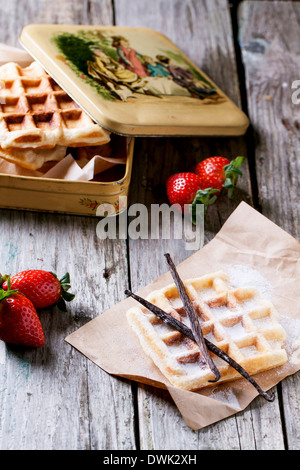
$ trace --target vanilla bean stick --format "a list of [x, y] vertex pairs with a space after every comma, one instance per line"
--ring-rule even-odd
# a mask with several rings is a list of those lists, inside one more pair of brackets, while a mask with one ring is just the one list
[[211, 370], [215, 376], [215, 380], [209, 382], [217, 382], [220, 378], [220, 373], [215, 365], [211, 356], [208, 351], [202, 332], [198, 317], [196, 313], [193, 305], [191, 301], [183, 283], [171, 258], [169, 254], [165, 254], [166, 259], [171, 272], [172, 276], [177, 288], [178, 292], [183, 303], [183, 306], [190, 320], [191, 324], [191, 329], [196, 342], [201, 352], [204, 359]]
[[[183, 323], [173, 317], [169, 314], [165, 312], [157, 306], [137, 295], [126, 289], [125, 294], [131, 297], [145, 307], [163, 321], [184, 335], [188, 337], [193, 341], [195, 340], [192, 330]], [[222, 350], [205, 338], [204, 338], [207, 348], [214, 354], [222, 359], [226, 362], [244, 377], [250, 383], [251, 383], [262, 397], [271, 402], [274, 401], [275, 397], [274, 393], [270, 393], [263, 391], [253, 378], [246, 372], [244, 368], [235, 361]]]

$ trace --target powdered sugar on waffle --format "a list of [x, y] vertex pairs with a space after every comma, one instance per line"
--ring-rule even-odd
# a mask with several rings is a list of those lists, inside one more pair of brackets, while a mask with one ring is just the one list
[[[246, 265], [235, 265], [227, 268], [226, 271], [228, 273], [232, 287], [245, 287], [254, 286], [259, 292], [262, 298], [272, 301], [274, 292], [274, 288], [270, 282], [258, 271]], [[281, 311], [280, 316], [280, 321], [287, 334], [287, 340], [285, 344], [285, 347], [289, 355], [291, 362], [296, 364], [300, 363], [300, 341], [299, 337], [300, 331], [300, 319], [295, 318], [291, 319], [288, 315], [284, 315]]]
[[[226, 273], [220, 271], [184, 281], [200, 321], [204, 337], [221, 348], [230, 351], [230, 356], [252, 375], [283, 364], [287, 361], [286, 351], [281, 347], [287, 336], [278, 321], [278, 313], [269, 300], [272, 296], [273, 289], [270, 283], [257, 271], [247, 266], [230, 266]], [[210, 371], [202, 362], [196, 345], [184, 338], [177, 332], [161, 330], [162, 321], [148, 311], [137, 306], [127, 312], [128, 321], [138, 336], [144, 349], [173, 385], [190, 390], [194, 390], [210, 386]], [[189, 326], [176, 286], [172, 284], [158, 291], [153, 291], [147, 299]], [[222, 360], [214, 356], [214, 360], [221, 373], [220, 383], [234, 380], [240, 376]]]
[[229, 276], [230, 282], [233, 288], [246, 287], [255, 287], [263, 298], [271, 301], [273, 296], [274, 288], [270, 282], [258, 271], [246, 265], [234, 265], [227, 268], [226, 271]]

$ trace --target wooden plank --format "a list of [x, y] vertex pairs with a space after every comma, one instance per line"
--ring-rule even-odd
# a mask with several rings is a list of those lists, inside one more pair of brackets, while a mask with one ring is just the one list
[[0, 6], [0, 10], [1, 16], [0, 20], [1, 28], [1, 42], [15, 46], [19, 45], [18, 39], [23, 27], [28, 24], [34, 23], [39, 24], [102, 24], [104, 25], [113, 23], [113, 14], [112, 3], [110, 0], [92, 1], [69, 0], [55, 1], [50, 4], [45, 0], [29, 0], [16, 6], [16, 2], [9, 2], [1, 1]]
[[[299, 2], [257, 2], [245, 2], [240, 10], [240, 37], [246, 73], [249, 112], [251, 116], [256, 143], [256, 157], [257, 175], [262, 211], [269, 217], [294, 236], [299, 239], [299, 181], [297, 174], [299, 164], [298, 153], [299, 149], [298, 128], [300, 113], [300, 106], [292, 104], [292, 83], [299, 75], [299, 68], [297, 44], [300, 38], [299, 25]], [[268, 16], [267, 25], [263, 20]]]
[[[227, 1], [157, 1], [126, 2], [116, 1], [116, 24], [121, 25], [146, 26], [162, 32], [168, 36], [196, 62], [236, 103], [240, 105], [240, 96], [234, 49], [232, 39], [231, 20]], [[138, 386], [140, 444], [142, 449], [240, 449], [273, 448], [272, 438], [278, 448], [283, 447], [281, 423], [277, 402], [267, 406], [259, 400], [242, 413], [195, 433], [186, 427], [167, 393], [148, 387]], [[135, 164], [132, 181], [131, 202], [144, 201], [149, 209], [153, 203], [160, 204], [166, 201], [164, 186], [166, 177], [175, 171], [186, 171], [196, 162], [209, 155], [220, 154], [231, 156], [246, 155], [246, 139], [207, 139], [191, 138], [165, 139], [138, 139], [135, 154]], [[191, 254], [185, 248], [183, 240], [171, 240], [158, 243], [152, 240], [141, 240], [129, 241], [130, 253], [130, 268], [132, 289], [135, 290], [150, 282], [167, 270], [163, 256], [164, 252], [169, 251], [176, 262], [180, 262]], [[210, 208], [205, 223], [205, 242], [213, 237], [242, 198], [251, 204], [252, 199], [249, 174], [246, 167], [234, 204], [225, 199]], [[274, 417], [274, 428], [268, 430], [270, 417]], [[270, 441], [263, 440], [263, 435], [268, 432], [270, 436]]]
[[[299, 124], [300, 120], [300, 104], [293, 104], [292, 95], [296, 90], [292, 88], [292, 83], [300, 78], [299, 58], [300, 24], [300, 2], [271, 2], [245, 1], [241, 6], [239, 11], [240, 41], [245, 69], [247, 93], [249, 112], [256, 141], [255, 156], [258, 186], [262, 211], [268, 217], [299, 240], [300, 234], [300, 208], [299, 204], [300, 194], [299, 170], [300, 164]], [[300, 399], [299, 395], [300, 373], [285, 379], [282, 384], [283, 411], [287, 437], [287, 445], [290, 450], [300, 450], [300, 424], [299, 413]]]
[[[167, 36], [222, 88], [237, 105], [241, 106], [238, 77], [236, 69], [235, 52], [233, 46], [230, 14], [227, 0], [220, 0], [196, 2], [191, 0], [178, 1], [156, 0], [150, 3], [144, 0], [136, 3], [132, 1], [126, 3], [116, 0], [115, 5], [116, 25], [145, 26], [161, 32]], [[190, 171], [197, 162], [210, 155], [224, 155], [231, 159], [239, 155], [247, 156], [247, 147], [245, 138], [224, 138], [208, 139], [190, 138], [156, 139], [137, 139], [135, 154], [135, 166], [132, 181], [131, 202], [144, 201], [150, 207], [151, 203], [160, 204], [166, 202], [165, 181], [167, 176], [178, 171]], [[234, 204], [226, 198], [220, 200], [218, 206], [211, 206], [205, 222], [205, 241], [211, 239], [241, 200], [252, 203], [251, 185], [247, 161], [243, 167], [244, 178], [240, 181]]]
[[[0, 343], [0, 449], [51, 449], [135, 449], [134, 420], [134, 409], [130, 383], [110, 377], [63, 341], [67, 335], [123, 298], [122, 294], [128, 285], [127, 247], [123, 241], [114, 240], [100, 241], [96, 235], [97, 219], [93, 218], [8, 211], [1, 210], [0, 229], [2, 242], [1, 259], [1, 272], [12, 273], [33, 267], [54, 271], [60, 275], [69, 270], [76, 298], [69, 307], [67, 315], [56, 310], [41, 312], [41, 319], [47, 339], [45, 347], [37, 351], [25, 350]], [[93, 2], [74, 0], [47, 2], [43, 0], [25, 2], [21, 7], [18, 1], [5, 2], [0, 0], [0, 41], [17, 46], [19, 33], [26, 23], [71, 23], [110, 24], [113, 20], [111, 1]]]
[[[42, 311], [42, 319], [50, 343], [44, 351], [29, 352], [1, 344], [0, 355], [1, 380], [0, 389], [0, 449], [135, 449], [134, 408], [133, 404], [135, 385], [109, 376], [64, 343], [63, 339], [67, 334], [123, 298], [123, 292], [128, 283], [128, 269], [131, 275], [131, 287], [135, 290], [151, 281], [166, 270], [162, 255], [168, 250], [178, 263], [188, 256], [183, 240], [158, 241], [154, 240], [129, 240], [129, 266], [127, 260], [126, 244], [122, 241], [99, 241], [96, 236], [96, 220], [86, 218], [2, 211], [0, 229], [5, 245], [2, 251], [3, 269], [12, 272], [32, 265], [61, 272], [70, 271], [77, 297], [65, 318], [56, 310], [51, 314]], [[236, 103], [240, 104], [240, 98], [227, 1], [174, 1], [130, 2], [114, 1], [117, 24], [153, 27], [167, 34], [221, 86]], [[167, 393], [144, 387], [138, 387], [140, 446], [144, 449], [283, 449], [282, 435], [278, 401], [270, 405], [257, 399], [246, 411], [197, 433], [187, 429]], [[213, 152], [234, 156], [241, 153], [246, 154], [246, 141], [242, 139], [138, 139], [130, 202], [144, 202], [148, 206], [165, 201], [164, 182], [169, 173], [184, 169]], [[16, 1], [7, 2], [0, 0], [0, 41], [17, 46], [17, 37], [25, 23], [42, 22], [110, 24], [114, 21], [111, 2], [67, 0], [63, 2], [29, 1], [21, 9]], [[210, 210], [205, 225], [205, 240], [211, 239], [241, 199], [251, 202], [250, 178], [247, 167], [234, 204], [225, 200]], [[296, 438], [299, 427], [287, 406], [285, 410], [290, 426], [295, 423], [294, 429], [289, 429], [290, 446], [296, 446]], [[297, 394], [293, 386], [289, 391], [291, 397]], [[292, 431], [296, 432], [293, 443]]]

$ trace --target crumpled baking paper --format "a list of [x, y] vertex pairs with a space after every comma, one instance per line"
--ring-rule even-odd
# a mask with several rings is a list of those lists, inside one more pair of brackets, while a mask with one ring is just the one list
[[[280, 314], [280, 321], [287, 333], [286, 349], [288, 354], [288, 362], [282, 366], [256, 375], [255, 379], [264, 390], [268, 390], [277, 384], [286, 377], [300, 370], [300, 309], [299, 292], [300, 270], [300, 243], [279, 227], [243, 201], [229, 218], [214, 239], [197, 252], [178, 265], [178, 271], [183, 280], [221, 270], [228, 271], [238, 267], [254, 274], [252, 287], [269, 286], [265, 291]], [[108, 373], [168, 390], [188, 426], [194, 430], [200, 429], [245, 409], [258, 394], [255, 388], [243, 378], [228, 383], [206, 388], [196, 392], [185, 391], [172, 386], [141, 348], [138, 338], [127, 323], [126, 312], [131, 306], [136, 305], [136, 301], [124, 295], [124, 300], [78, 329], [65, 338], [67, 342]], [[167, 272], [137, 293], [144, 298], [152, 291], [173, 284], [172, 275]], [[169, 253], [175, 262], [177, 253]], [[271, 406], [266, 400], [265, 406]]]

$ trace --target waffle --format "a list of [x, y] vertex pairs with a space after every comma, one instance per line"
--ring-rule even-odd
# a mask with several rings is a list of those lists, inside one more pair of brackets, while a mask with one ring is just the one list
[[17, 164], [19, 166], [31, 170], [37, 170], [42, 168], [46, 163], [51, 162], [57, 162], [61, 160], [65, 157], [67, 152], [67, 148], [63, 146], [57, 146], [53, 149], [33, 149], [29, 148], [23, 149], [12, 149], [8, 150], [0, 148], [0, 157], [11, 163]]
[[[203, 334], [206, 339], [220, 348], [245, 369], [251, 375], [282, 365], [287, 361], [287, 355], [283, 345], [287, 335], [279, 322], [279, 315], [272, 303], [262, 298], [257, 290], [251, 287], [235, 288], [230, 287], [228, 276], [223, 271], [203, 277], [185, 281], [185, 286], [199, 318]], [[200, 350], [196, 343], [166, 324], [143, 306], [139, 305], [128, 310], [127, 315], [127, 320], [138, 337], [145, 353], [149, 356], [173, 386], [188, 390], [196, 390], [213, 385], [209, 381], [214, 380], [214, 376], [201, 356]], [[175, 284], [161, 290], [152, 292], [146, 299], [190, 327], [190, 323], [183, 306]], [[225, 382], [241, 378], [240, 374], [223, 360], [210, 353], [221, 375], [219, 382]]]
[[4, 149], [17, 148], [46, 149], [53, 148], [57, 145], [69, 147], [75, 147], [104, 144], [110, 140], [109, 133], [96, 124], [44, 70], [36, 61], [29, 66], [22, 69], [18, 64], [10, 62], [0, 67], [0, 146]]

